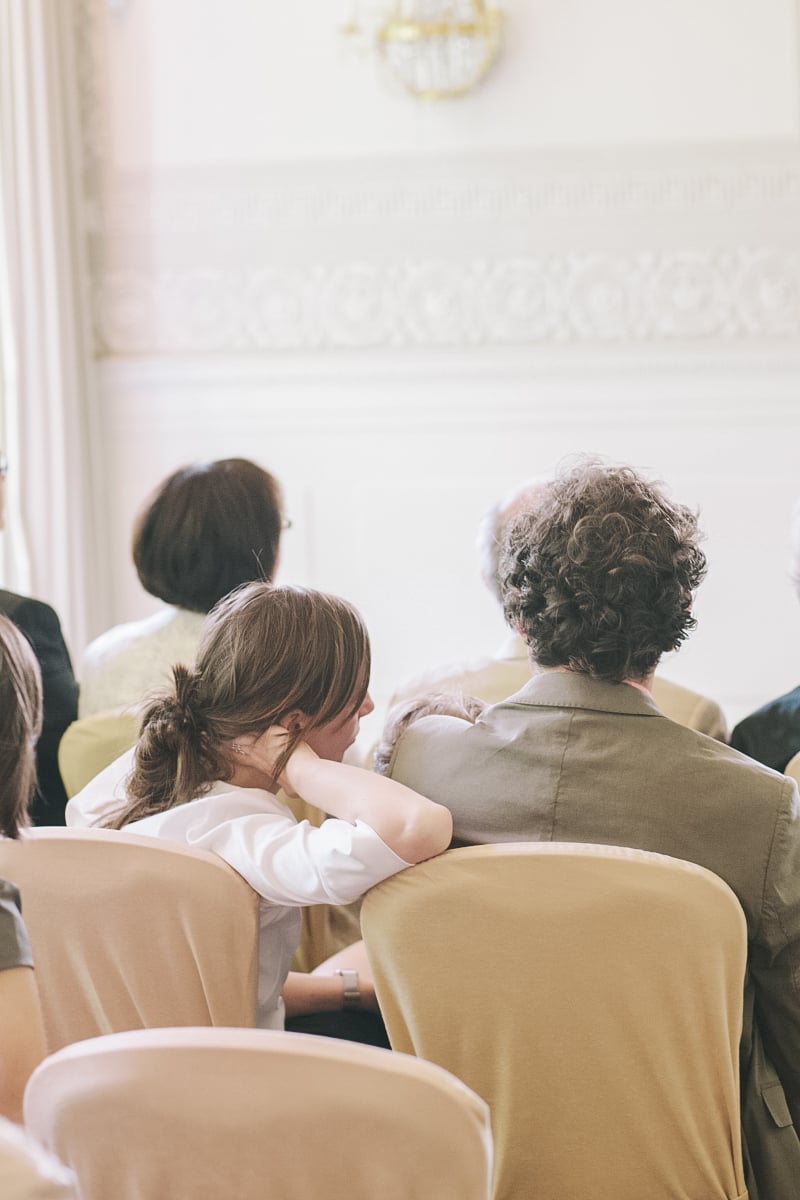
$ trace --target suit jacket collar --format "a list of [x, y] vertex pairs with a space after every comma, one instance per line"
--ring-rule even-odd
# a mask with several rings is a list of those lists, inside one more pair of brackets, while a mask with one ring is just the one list
[[618, 684], [594, 679], [586, 674], [570, 671], [545, 671], [534, 676], [523, 688], [503, 703], [539, 707], [575, 708], [638, 716], [662, 716], [661, 712], [650, 695], [635, 687], [624, 683]]

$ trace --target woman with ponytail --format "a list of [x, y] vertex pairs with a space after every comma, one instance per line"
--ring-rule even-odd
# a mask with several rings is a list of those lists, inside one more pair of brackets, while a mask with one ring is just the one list
[[[346, 952], [360, 976], [325, 974], [324, 963], [312, 976], [288, 972], [300, 936], [300, 907], [319, 903], [348, 904], [384, 878], [446, 849], [453, 828], [449, 811], [394, 781], [340, 762], [357, 735], [360, 717], [373, 710], [369, 693], [370, 653], [368, 637], [360, 615], [343, 599], [305, 589], [253, 582], [228, 596], [209, 614], [194, 668], [174, 667], [172, 688], [151, 700], [143, 712], [138, 745], [90, 783], [68, 806], [69, 825], [102, 825], [182, 842], [218, 853], [258, 891], [265, 911], [259, 953], [259, 1025], [272, 1028], [283, 1027], [282, 991], [289, 1015], [361, 1007], [377, 1009], [363, 947]], [[330, 814], [319, 828], [296, 820], [277, 794], [280, 789]]]

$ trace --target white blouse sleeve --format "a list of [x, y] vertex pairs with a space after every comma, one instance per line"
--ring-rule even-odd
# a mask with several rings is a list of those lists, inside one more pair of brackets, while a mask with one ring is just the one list
[[[216, 853], [231, 865], [267, 901], [293, 907], [320, 903], [347, 904], [360, 897], [375, 884], [411, 865], [398, 856], [367, 823], [328, 818], [318, 829], [306, 820], [298, 824], [287, 807], [266, 791], [215, 784], [209, 794], [125, 826], [133, 833], [175, 840]], [[124, 804], [124, 784], [132, 766], [133, 751], [129, 751], [89, 783], [67, 806], [67, 825], [82, 827], [102, 824]]]
[[306, 821], [297, 824], [290, 815], [253, 813], [222, 821], [213, 828], [187, 830], [187, 839], [192, 845], [215, 852], [232, 866], [266, 900], [285, 905], [304, 905], [320, 903], [347, 904], [360, 897], [373, 885], [411, 865], [398, 856], [371, 827], [360, 821], [353, 823], [330, 817], [318, 828]]

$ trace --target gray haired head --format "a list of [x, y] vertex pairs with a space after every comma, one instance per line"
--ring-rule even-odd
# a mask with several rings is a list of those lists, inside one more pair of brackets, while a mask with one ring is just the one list
[[549, 481], [541, 477], [526, 481], [495, 504], [484, 514], [479, 525], [477, 543], [483, 581], [502, 607], [504, 599], [499, 569], [501, 556], [507, 531], [519, 515], [533, 510], [547, 489]]

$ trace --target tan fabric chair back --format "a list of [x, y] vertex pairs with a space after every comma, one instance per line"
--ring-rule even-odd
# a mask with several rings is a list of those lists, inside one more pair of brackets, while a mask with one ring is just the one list
[[143, 1030], [70, 1046], [45, 1061], [32, 1076], [26, 1095], [26, 1121], [32, 1133], [77, 1172], [82, 1200], [261, 1200], [271, 1197], [282, 1200], [410, 1200], [421, 1196], [444, 1200], [489, 1200], [491, 1143], [486, 1105], [453, 1077], [427, 1063], [367, 1046], [298, 1034], [217, 1029]]
[[496, 1200], [709, 1200], [745, 1195], [740, 1142], [738, 1056], [747, 947], [744, 915], [728, 886], [703, 868], [655, 854], [615, 847], [546, 843], [518, 843], [456, 850], [406, 871], [374, 888], [365, 898], [361, 921], [392, 1046], [445, 1066], [490, 1103], [495, 1146]]
[[784, 774], [792, 778], [800, 785], [800, 752], [790, 759], [784, 770]]
[[0, 839], [0, 876], [16, 883], [21, 892], [24, 917], [30, 935], [50, 1052], [79, 1039], [116, 1031], [174, 1025], [255, 1025], [258, 919], [258, 897], [241, 877], [214, 854], [123, 832], [104, 830], [34, 829], [18, 841]]
[[59, 744], [58, 753], [59, 769], [68, 798], [74, 796], [108, 765], [135, 744], [138, 734], [138, 717], [129, 710], [111, 710], [75, 720], [65, 731]]
[[717, 702], [676, 683], [656, 675], [652, 682], [651, 692], [654, 701], [663, 714], [677, 723], [696, 730], [723, 742], [728, 742], [729, 731], [725, 715]]

